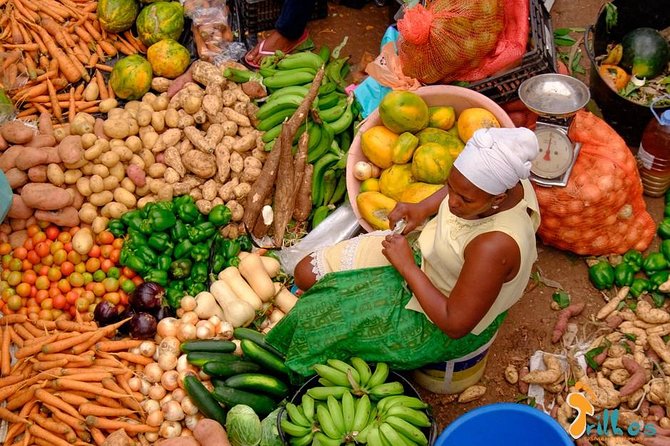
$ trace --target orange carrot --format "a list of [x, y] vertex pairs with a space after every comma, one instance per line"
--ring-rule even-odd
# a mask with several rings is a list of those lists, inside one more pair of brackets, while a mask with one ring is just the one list
[[15, 394], [11, 399], [7, 400], [6, 408], [9, 410], [14, 410], [18, 409], [22, 407], [30, 401], [34, 399], [35, 392], [36, 388], [33, 386], [29, 387], [29, 388]]
[[75, 417], [79, 415], [77, 411], [74, 407], [58, 397], [50, 393], [43, 389], [37, 389], [35, 392], [36, 399], [46, 404], [49, 404]]
[[89, 372], [81, 372], [79, 373], [66, 375], [68, 379], [74, 380], [82, 382], [99, 382], [105, 378], [112, 378], [112, 374], [108, 372], [103, 371], [97, 372], [93, 372], [87, 371]]
[[153, 358], [149, 358], [139, 354], [135, 354], [127, 352], [118, 352], [114, 354], [120, 358], [136, 364], [147, 365], [154, 362]]
[[[38, 329], [52, 330], [56, 329], [56, 323], [53, 321], [42, 320], [38, 320], [34, 322]], [[51, 66], [49, 70], [53, 69]], [[58, 68], [56, 64], [56, 69]], [[56, 63], [57, 65], [57, 60]]]
[[55, 388], [61, 390], [67, 389], [68, 390], [82, 390], [86, 391], [110, 398], [122, 398], [127, 396], [123, 393], [115, 392], [100, 387], [92, 383], [76, 381], [71, 379], [63, 378], [57, 378], [52, 383]]
[[60, 122], [62, 122], [62, 110], [60, 106], [59, 102], [56, 96], [56, 91], [50, 79], [48, 77], [46, 81], [47, 84], [48, 92], [51, 99], [52, 113], [55, 118]]
[[101, 64], [96, 64], [94, 67], [98, 70], [107, 72], [111, 72], [113, 69], [113, 68], [107, 65]]
[[82, 74], [73, 63], [70, 59], [56, 44], [47, 31], [43, 28], [36, 25], [32, 25], [35, 27], [38, 34], [46, 46], [48, 52], [52, 57], [52, 58], [57, 60], [60, 69], [69, 82], [77, 82], [82, 78]]
[[102, 432], [100, 429], [94, 427], [90, 427], [90, 431], [94, 441], [95, 442], [97, 446], [101, 446], [105, 443], [106, 437]]
[[105, 54], [110, 57], [115, 57], [118, 53], [118, 51], [115, 46], [111, 43], [105, 40], [100, 40], [96, 42], [97, 44], [104, 53]]
[[31, 434], [38, 438], [48, 441], [50, 445], [55, 446], [72, 446], [69, 442], [65, 440], [45, 429], [36, 424], [31, 424], [28, 429]]
[[[20, 325], [33, 336], [31, 338], [40, 337], [46, 334], [43, 329], [41, 330], [35, 326], [35, 325], [28, 321]], [[29, 338], [25, 338], [26, 340]]]
[[116, 399], [110, 398], [103, 396], [96, 396], [95, 399], [99, 404], [110, 407], [121, 408], [123, 407]]
[[75, 393], [71, 392], [58, 392], [54, 395], [61, 399], [65, 402], [73, 406], [78, 407], [90, 401], [88, 399]]
[[8, 326], [7, 329], [9, 331], [11, 344], [12, 343], [18, 346], [18, 347], [22, 347], [24, 342], [23, 338], [20, 337], [13, 328], [12, 326]]
[[[104, 330], [99, 330], [94, 332], [91, 337], [87, 340], [83, 342], [78, 345], [75, 345], [72, 349], [73, 354], [79, 354], [87, 350], [92, 347], [100, 340], [105, 337], [106, 334]], [[81, 108], [86, 108], [86, 106], [82, 106]], [[75, 102], [75, 107], [77, 107], [76, 104]]]
[[90, 415], [86, 417], [86, 424], [91, 427], [96, 427], [104, 430], [111, 431], [120, 429], [124, 429], [128, 433], [138, 433], [157, 432], [159, 428], [142, 424], [136, 424], [128, 422], [97, 417]]
[[5, 315], [0, 318], [0, 325], [5, 325], [19, 323], [23, 323], [27, 321], [27, 316], [23, 314], [13, 314], [9, 315]]
[[95, 71], [95, 78], [98, 85], [98, 86], [100, 97], [103, 100], [108, 98], [107, 91], [107, 86], [105, 82], [105, 80], [101, 72], [97, 69]]
[[96, 358], [93, 364], [96, 366], [110, 367], [113, 368], [117, 367], [121, 364], [119, 360], [112, 358]]
[[15, 437], [16, 437], [25, 431], [26, 426], [23, 422], [19, 424], [12, 424], [10, 425], [5, 437], [4, 445], [15, 444], [17, 443], [12, 443]]
[[24, 324], [16, 324], [13, 326], [15, 333], [23, 339], [21, 340], [30, 340], [35, 338], [35, 336], [31, 332], [27, 330]]
[[124, 339], [126, 340], [111, 341], [99, 342], [95, 344], [95, 350], [105, 352], [126, 351], [139, 346], [143, 342], [142, 340]]
[[10, 334], [11, 326], [6, 326], [2, 332], [2, 343], [0, 357], [0, 374], [3, 376], [8, 376], [11, 370], [11, 359], [10, 350], [11, 336]]
[[85, 332], [94, 331], [98, 329], [97, 324], [93, 323], [79, 323], [71, 321], [65, 320], [57, 320], [56, 323], [56, 328], [66, 331], [75, 331], [80, 333]]
[[90, 415], [108, 417], [120, 417], [132, 415], [136, 412], [130, 409], [109, 408], [111, 407], [102, 406], [92, 403], [83, 403], [78, 409], [80, 414], [85, 416]]
[[9, 376], [2, 378], [0, 378], [0, 388], [21, 382], [25, 379], [25, 376], [21, 373], [14, 373]]
[[84, 27], [85, 27], [87, 32], [98, 42], [102, 40], [103, 40], [103, 38], [101, 34], [97, 31], [91, 22], [87, 21], [84, 23]]
[[67, 365], [69, 361], [66, 359], [61, 359], [59, 360], [48, 361], [44, 361], [36, 362], [33, 366], [33, 370], [38, 371], [42, 371], [57, 367], [63, 367]]
[[35, 43], [25, 43], [21, 44], [3, 44], [3, 47], [7, 49], [18, 49], [26, 51], [39, 51], [40, 49], [39, 44]]

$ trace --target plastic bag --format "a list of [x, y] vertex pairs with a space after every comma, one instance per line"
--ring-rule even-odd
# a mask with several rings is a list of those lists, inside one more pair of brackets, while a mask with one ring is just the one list
[[200, 59], [219, 65], [228, 60], [240, 60], [247, 51], [245, 44], [235, 39], [240, 34], [239, 23], [236, 23], [226, 0], [183, 0], [186, 15], [192, 19], [192, 33], [198, 55]]
[[320, 248], [333, 245], [341, 241], [351, 238], [361, 230], [361, 228], [349, 202], [345, 202], [318, 225], [314, 230], [310, 232], [296, 244], [290, 247], [280, 250], [277, 254], [283, 270], [290, 275], [294, 275], [294, 270], [298, 262], [311, 253]]
[[401, 67], [400, 59], [396, 53], [394, 42], [389, 42], [384, 45], [379, 56], [367, 65], [365, 71], [382, 85], [393, 89], [402, 90], [415, 90], [421, 87], [420, 82], [416, 79], [410, 77], [403, 74], [402, 65]]
[[542, 221], [537, 233], [545, 244], [582, 255], [624, 254], [629, 249], [645, 250], [653, 239], [656, 229], [654, 221], [647, 211], [645, 202], [642, 195], [643, 191], [635, 159], [624, 141], [606, 122], [589, 112], [579, 111], [575, 117], [569, 131], [570, 138], [576, 142], [582, 142], [582, 147], [565, 188], [534, 186], [540, 207]]

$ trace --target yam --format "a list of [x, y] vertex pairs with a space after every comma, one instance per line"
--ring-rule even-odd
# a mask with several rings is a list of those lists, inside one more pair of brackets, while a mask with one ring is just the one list
[[18, 145], [14, 145], [6, 149], [0, 156], [0, 170], [6, 172], [15, 167], [16, 167], [15, 163], [18, 156], [23, 150], [23, 146]]
[[45, 135], [39, 134], [33, 137], [31, 141], [26, 144], [26, 147], [38, 147], [36, 148], [45, 147], [52, 147], [56, 145], [56, 141], [54, 135]]
[[55, 210], [62, 209], [72, 204], [73, 198], [67, 190], [45, 183], [31, 183], [25, 185], [22, 189], [21, 196], [25, 204], [29, 207], [40, 210]]
[[27, 206], [24, 202], [21, 196], [22, 195], [14, 194], [13, 195], [12, 203], [7, 215], [9, 218], [26, 219], [33, 215], [34, 210]]
[[62, 227], [71, 227], [78, 226], [80, 222], [78, 212], [73, 206], [67, 206], [62, 209], [53, 211], [37, 210], [35, 212], [35, 217], [37, 220], [50, 222]]
[[35, 131], [30, 127], [19, 120], [15, 120], [13, 121], [7, 122], [0, 126], [0, 135], [2, 135], [3, 139], [12, 144], [25, 144], [31, 141], [35, 134]]
[[5, 150], [9, 147], [9, 145], [0, 134], [0, 151], [4, 151]]
[[215, 155], [205, 153], [199, 150], [191, 150], [182, 156], [182, 161], [186, 169], [201, 178], [207, 179], [213, 177], [216, 173], [217, 167]]
[[62, 161], [67, 164], [71, 163], [75, 163], [83, 158], [84, 153], [81, 141], [81, 136], [77, 135], [69, 135], [60, 142], [58, 146], [58, 153]]
[[16, 168], [12, 168], [7, 171], [5, 175], [9, 184], [12, 189], [16, 189], [21, 187], [28, 182], [28, 175], [24, 172]]

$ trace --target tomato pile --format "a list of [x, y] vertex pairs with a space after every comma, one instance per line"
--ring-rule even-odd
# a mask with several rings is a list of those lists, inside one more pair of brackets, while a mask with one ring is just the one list
[[32, 319], [54, 320], [58, 318], [73, 319], [77, 312], [89, 318], [96, 304], [105, 299], [123, 311], [128, 303], [128, 296], [143, 279], [130, 269], [117, 267], [123, 242], [123, 238], [115, 238], [111, 232], [105, 231], [97, 234], [93, 245], [86, 254], [81, 254], [72, 248], [72, 238], [80, 228], [78, 226], [64, 231], [53, 225], [41, 224], [28, 227], [26, 239], [22, 246], [12, 249], [9, 243], [0, 244], [1, 267], [0, 280], [0, 312], [7, 314], [19, 313], [28, 315]]

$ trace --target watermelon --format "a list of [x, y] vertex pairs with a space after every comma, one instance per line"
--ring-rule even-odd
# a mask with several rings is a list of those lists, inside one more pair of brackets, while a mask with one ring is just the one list
[[184, 28], [184, 10], [179, 2], [171, 2], [159, 1], [148, 5], [143, 8], [137, 17], [136, 24], [139, 39], [148, 47], [161, 40], [166, 39], [178, 40]]
[[152, 68], [154, 75], [173, 79], [185, 72], [190, 63], [190, 52], [176, 41], [172, 39], [164, 39], [150, 46], [147, 52], [147, 58]]
[[130, 29], [134, 22], [139, 10], [138, 3], [134, 0], [99, 0], [97, 6], [97, 17], [102, 28], [108, 32], [119, 33]]
[[622, 57], [620, 65], [635, 76], [639, 78], [653, 78], [663, 73], [668, 63], [670, 56], [670, 48], [667, 41], [657, 30], [650, 28], [637, 28], [627, 33], [622, 39]]
[[109, 79], [109, 82], [116, 96], [122, 99], [133, 100], [141, 98], [150, 89], [153, 76], [151, 65], [145, 58], [136, 54], [121, 58], [114, 66]]

